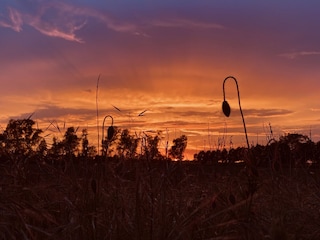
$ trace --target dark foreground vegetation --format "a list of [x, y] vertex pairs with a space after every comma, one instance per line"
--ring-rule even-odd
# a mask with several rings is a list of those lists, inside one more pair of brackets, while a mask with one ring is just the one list
[[[197, 161], [188, 162], [171, 160], [157, 152], [157, 136], [144, 136], [146, 141], [141, 148], [140, 154], [137, 154], [138, 141], [126, 131], [122, 131], [118, 138], [107, 138], [102, 140], [103, 149], [99, 157], [93, 154], [95, 150], [89, 145], [85, 133], [81, 138], [77, 137], [75, 129], [69, 127], [61, 140], [55, 139], [50, 149], [41, 136], [41, 130], [33, 129], [34, 123], [31, 119], [11, 120], [0, 137], [0, 239], [320, 239], [320, 179], [317, 154], [318, 145], [302, 135], [289, 135], [277, 141], [273, 140], [266, 146], [258, 146], [248, 150], [243, 149], [212, 151], [197, 154]], [[186, 137], [181, 137], [174, 144], [174, 148], [169, 149], [169, 155], [175, 159], [181, 159], [186, 143]], [[234, 151], [238, 152], [241, 163], [236, 163], [232, 159]], [[221, 152], [228, 153], [218, 157]]]

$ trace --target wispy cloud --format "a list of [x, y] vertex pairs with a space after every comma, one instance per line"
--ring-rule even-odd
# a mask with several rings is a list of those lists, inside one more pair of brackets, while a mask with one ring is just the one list
[[143, 24], [139, 26], [135, 23], [125, 21], [111, 17], [108, 13], [87, 7], [80, 7], [60, 1], [31, 1], [34, 5], [29, 8], [23, 8], [8, 6], [5, 14], [0, 15], [0, 27], [6, 27], [18, 32], [22, 31], [24, 25], [29, 25], [41, 33], [47, 36], [61, 38], [70, 41], [81, 43], [85, 42], [79, 35], [79, 30], [80, 30], [91, 21], [97, 21], [104, 24], [109, 29], [116, 32], [128, 33], [143, 37], [151, 37], [143, 31], [143, 28], [157, 27], [170, 28], [199, 29], [223, 29], [225, 26], [211, 22], [207, 22], [184, 18], [176, 18], [147, 21]]
[[81, 29], [86, 23], [84, 20], [84, 22], [79, 24], [73, 23], [68, 26], [63, 28], [60, 26], [52, 25], [45, 22], [41, 21], [41, 19], [34, 18], [29, 22], [29, 26], [30, 25], [43, 34], [52, 37], [56, 37], [64, 39], [69, 41], [73, 41], [81, 43], [85, 42], [84, 41], [76, 35], [76, 31]]
[[117, 32], [129, 32], [133, 34], [137, 32], [137, 28], [134, 24], [113, 20], [108, 14], [100, 12], [94, 9], [82, 7], [78, 7], [58, 1], [46, 1], [48, 2], [37, 3], [35, 12], [29, 12], [24, 9], [20, 10], [9, 6], [5, 15], [0, 15], [0, 26], [10, 28], [18, 32], [22, 31], [23, 25], [27, 25], [31, 26], [46, 36], [56, 37], [71, 41], [82, 43], [85, 42], [76, 33], [83, 28], [91, 18], [92, 19], [102, 22], [108, 28]]
[[2, 17], [0, 20], [0, 26], [10, 28], [20, 33], [23, 29], [23, 25], [27, 25], [31, 26], [43, 34], [48, 36], [61, 38], [70, 41], [80, 42], [79, 43], [83, 42], [80, 38], [76, 36], [76, 31], [82, 28], [85, 24], [85, 18], [79, 22], [79, 19], [75, 20], [73, 15], [68, 14], [68, 12], [63, 14], [64, 10], [59, 8], [54, 13], [54, 17], [50, 19], [48, 18], [49, 12], [53, 10], [52, 8], [42, 6], [35, 15], [28, 13], [9, 7], [8, 8], [8, 17]]
[[221, 25], [216, 23], [206, 22], [199, 21], [188, 19], [178, 18], [174, 18], [176, 19], [157, 20], [151, 22], [152, 25], [156, 27], [178, 28], [189, 28], [208, 29], [222, 29], [225, 27]]
[[21, 15], [17, 10], [10, 8], [8, 8], [8, 16], [1, 16], [0, 14], [0, 26], [10, 28], [14, 30], [15, 31], [20, 32], [22, 29], [23, 21]]
[[278, 55], [281, 57], [282, 57], [290, 59], [294, 59], [300, 57], [307, 56], [320, 55], [320, 51], [300, 51], [298, 52], [283, 53]]

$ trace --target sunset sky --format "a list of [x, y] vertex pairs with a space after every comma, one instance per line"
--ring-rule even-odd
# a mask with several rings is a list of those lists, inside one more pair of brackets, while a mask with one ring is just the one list
[[[188, 135], [187, 158], [192, 158], [194, 152], [216, 148], [223, 136], [227, 145], [246, 146], [237, 99], [236, 87], [230, 78], [226, 83], [226, 97], [232, 108], [231, 116], [227, 119], [220, 110], [223, 98], [222, 87], [223, 80], [230, 75], [236, 77], [239, 84], [242, 107], [247, 126], [250, 144], [265, 144], [271, 127], [276, 138], [287, 133], [299, 133], [311, 136], [313, 141], [320, 141], [320, 103], [319, 99], [320, 77], [320, 2], [315, 0], [306, 1], [286, 0], [282, 1], [194, 0], [134, 0], [71, 0], [67, 1], [51, 0], [1, 0], [0, 5], [0, 122], [3, 130], [10, 119], [25, 118], [34, 113], [32, 117], [44, 131], [52, 121], [60, 126], [87, 128], [92, 145], [97, 145], [96, 118], [96, 95], [97, 79], [100, 74], [98, 93], [99, 125], [106, 115], [112, 115], [116, 126], [138, 133], [159, 130], [163, 132], [162, 149], [167, 138], [170, 142], [182, 134]], [[51, 139], [57, 133], [52, 126], [46, 132]], [[144, 116], [137, 116], [146, 109]], [[108, 118], [106, 124], [111, 124]]]

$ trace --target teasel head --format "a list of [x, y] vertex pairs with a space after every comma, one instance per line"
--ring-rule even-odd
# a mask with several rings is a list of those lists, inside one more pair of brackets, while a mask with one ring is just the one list
[[113, 125], [114, 121], [112, 116], [110, 115], [106, 115], [108, 116], [105, 116], [103, 120], [102, 133], [104, 136], [104, 127], [105, 121], [107, 117], [111, 118], [111, 124], [108, 128], [107, 133], [107, 138], [110, 142], [114, 136], [115, 132], [115, 129]]
[[107, 138], [110, 142], [112, 140], [114, 136], [115, 130], [113, 125], [112, 125], [108, 127], [107, 134]]

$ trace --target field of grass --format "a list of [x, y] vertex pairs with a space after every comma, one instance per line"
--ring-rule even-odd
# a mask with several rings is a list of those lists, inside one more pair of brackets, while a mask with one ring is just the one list
[[185, 162], [103, 159], [83, 159], [75, 158], [60, 165], [34, 162], [14, 164], [8, 161], [0, 163], [0, 239], [149, 239], [296, 239], [320, 239], [320, 182], [319, 169], [305, 169], [299, 168], [278, 173], [272, 172], [267, 168], [258, 169], [259, 176], [249, 177], [243, 165], [205, 165], [195, 162]]

